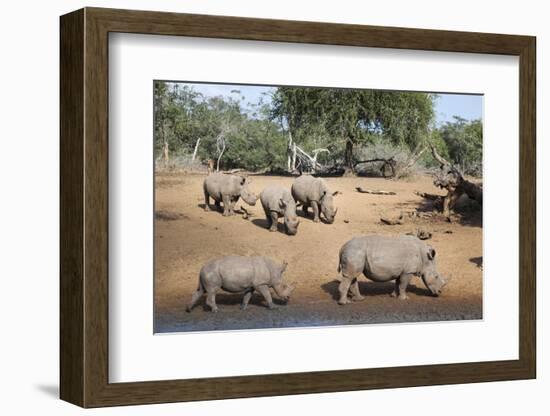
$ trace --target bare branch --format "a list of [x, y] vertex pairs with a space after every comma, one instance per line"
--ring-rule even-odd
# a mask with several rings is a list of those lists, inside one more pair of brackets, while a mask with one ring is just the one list
[[430, 144], [431, 151], [434, 158], [442, 166], [448, 165], [446, 166], [451, 166], [451, 164], [447, 161], [438, 153], [433, 144]]
[[413, 153], [406, 164], [405, 165], [401, 170], [407, 170], [411, 168], [419, 159], [426, 150], [426, 147], [423, 147], [417, 154]]

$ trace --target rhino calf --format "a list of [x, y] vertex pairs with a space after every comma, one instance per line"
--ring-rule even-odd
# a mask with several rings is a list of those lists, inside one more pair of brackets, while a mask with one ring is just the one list
[[283, 282], [283, 274], [287, 266], [286, 261], [281, 265], [266, 257], [229, 256], [210, 261], [201, 268], [198, 287], [193, 294], [190, 302], [186, 309], [189, 313], [206, 291], [207, 297], [206, 304], [211, 308], [212, 312], [219, 312], [215, 300], [216, 294], [220, 289], [232, 293], [245, 293], [240, 308], [245, 310], [255, 289], [261, 293], [267, 303], [268, 309], [275, 308], [269, 288], [274, 288], [275, 293], [283, 300], [288, 301], [291, 293], [294, 289], [294, 285], [288, 285]]
[[288, 235], [295, 235], [297, 232], [299, 224], [299, 220], [296, 213], [296, 204], [289, 191], [280, 186], [272, 185], [265, 188], [260, 195], [260, 200], [264, 210], [268, 224], [269, 231], [277, 231], [278, 217], [284, 217], [284, 222], [285, 230]]
[[319, 222], [320, 217], [320, 213], [322, 213], [327, 223], [333, 224], [337, 211], [334, 207], [333, 198], [338, 192], [331, 192], [323, 179], [314, 177], [310, 175], [302, 175], [294, 181], [291, 189], [292, 195], [297, 204], [301, 204], [305, 216], [307, 217], [308, 213], [308, 206], [312, 207], [314, 222]]
[[343, 245], [340, 251], [338, 271], [343, 275], [339, 287], [339, 304], [351, 303], [347, 293], [350, 292], [354, 301], [363, 299], [360, 293], [357, 278], [362, 273], [369, 279], [375, 282], [384, 282], [396, 280], [395, 289], [392, 296], [397, 296], [401, 299], [407, 299], [406, 290], [411, 278], [415, 275], [419, 275], [430, 292], [437, 297], [447, 282], [437, 271], [435, 258], [436, 252], [433, 248], [414, 236], [391, 236], [370, 235], [354, 238]]
[[210, 196], [214, 200], [216, 207], [220, 210], [220, 205], [223, 201], [223, 216], [234, 215], [234, 207], [236, 203], [241, 197], [248, 205], [254, 206], [257, 200], [257, 196], [248, 189], [247, 178], [237, 175], [231, 175], [220, 173], [212, 173], [207, 176], [203, 183], [203, 187], [205, 203], [205, 211], [210, 211], [209, 200]]

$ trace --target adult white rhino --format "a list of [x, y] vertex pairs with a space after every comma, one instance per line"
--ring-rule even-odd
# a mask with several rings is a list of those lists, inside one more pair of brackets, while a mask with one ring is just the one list
[[220, 208], [220, 203], [223, 203], [223, 216], [234, 215], [234, 206], [241, 196], [246, 203], [253, 206], [256, 202], [258, 198], [255, 194], [250, 191], [248, 187], [248, 180], [244, 177], [237, 175], [232, 175], [220, 173], [212, 173], [207, 176], [203, 183], [203, 187], [205, 203], [205, 211], [210, 211], [209, 200], [210, 196], [214, 200], [216, 207]]
[[362, 300], [357, 279], [361, 272], [369, 279], [375, 282], [384, 282], [395, 280], [396, 284], [393, 296], [397, 296], [401, 299], [407, 299], [406, 290], [411, 278], [415, 275], [419, 275], [430, 292], [437, 297], [447, 282], [437, 271], [435, 258], [436, 252], [432, 247], [416, 237], [407, 235], [397, 236], [369, 235], [356, 237], [344, 244], [340, 250], [338, 271], [341, 272], [342, 277], [339, 287], [339, 304], [346, 304], [351, 302], [347, 295], [350, 290], [353, 300]]
[[294, 182], [291, 188], [291, 192], [294, 199], [297, 203], [302, 205], [303, 212], [307, 216], [309, 206], [311, 206], [313, 211], [313, 222], [319, 222], [321, 212], [328, 224], [333, 223], [338, 209], [334, 207], [333, 198], [338, 192], [331, 192], [323, 179], [314, 177], [310, 175], [300, 175]]

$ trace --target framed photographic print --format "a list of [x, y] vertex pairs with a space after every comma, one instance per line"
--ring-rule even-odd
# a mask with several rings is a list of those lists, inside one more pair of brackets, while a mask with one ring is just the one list
[[61, 17], [61, 369], [60, 398], [84, 407], [91, 407], [522, 379], [536, 377], [535, 288], [535, 37], [105, 9], [85, 8]]

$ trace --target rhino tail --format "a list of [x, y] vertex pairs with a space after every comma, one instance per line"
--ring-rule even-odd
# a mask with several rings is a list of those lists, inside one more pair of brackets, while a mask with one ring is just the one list
[[339, 263], [338, 266], [337, 270], [339, 274], [341, 272], [342, 268], [341, 267], [341, 263]]

